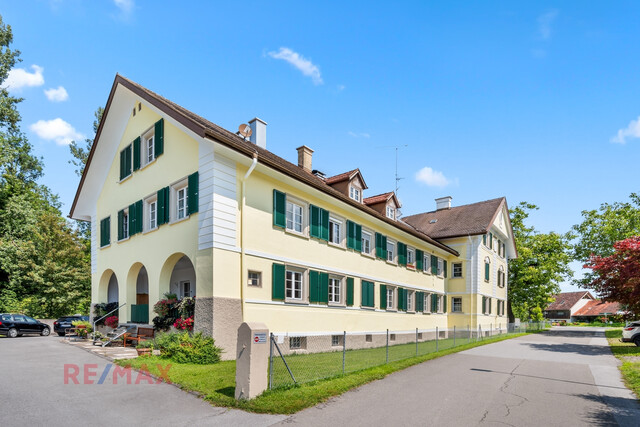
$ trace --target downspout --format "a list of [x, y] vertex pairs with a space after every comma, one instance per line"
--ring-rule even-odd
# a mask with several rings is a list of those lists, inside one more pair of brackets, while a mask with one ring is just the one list
[[240, 285], [241, 307], [241, 312], [242, 322], [245, 322], [244, 311], [245, 313], [244, 307], [245, 303], [244, 296], [244, 271], [245, 255], [244, 232], [244, 217], [246, 194], [245, 196], [246, 188], [246, 181], [253, 171], [258, 161], [258, 156], [257, 152], [254, 152], [252, 162], [248, 170], [242, 179], [241, 190], [240, 224], [240, 247], [241, 251], [240, 268]]
[[469, 293], [470, 303], [470, 318], [469, 329], [473, 326], [473, 302], [478, 298], [474, 298], [473, 287], [473, 274], [474, 270], [473, 259], [473, 241], [470, 234], [468, 234], [469, 248], [472, 254], [467, 254], [467, 259], [471, 264], [470, 269], [470, 286], [471, 288]]

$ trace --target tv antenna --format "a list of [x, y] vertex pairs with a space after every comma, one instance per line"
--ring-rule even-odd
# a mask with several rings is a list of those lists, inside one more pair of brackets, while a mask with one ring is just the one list
[[237, 135], [238, 135], [242, 136], [245, 141], [252, 135], [252, 130], [250, 126], [246, 124], [241, 124], [238, 129]]
[[393, 148], [395, 151], [395, 188], [396, 198], [398, 193], [399, 187], [399, 182], [406, 178], [398, 176], [398, 153], [399, 149], [405, 148], [408, 147], [408, 144], [404, 144], [400, 145], [398, 145], [382, 146], [377, 148]]

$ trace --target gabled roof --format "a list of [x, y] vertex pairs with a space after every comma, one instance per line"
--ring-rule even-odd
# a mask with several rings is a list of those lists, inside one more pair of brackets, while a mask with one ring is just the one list
[[615, 314], [621, 311], [621, 307], [619, 303], [615, 302], [604, 302], [600, 300], [593, 300], [588, 302], [572, 316], [591, 316], [608, 315]]
[[325, 179], [325, 183], [331, 185], [347, 180], [352, 180], [358, 174], [363, 185], [363, 189], [369, 189], [365, 182], [361, 172], [358, 167], [356, 169], [336, 175]]
[[472, 235], [486, 234], [493, 223], [501, 208], [506, 203], [506, 199], [502, 197], [481, 202], [439, 210], [403, 217], [403, 221], [423, 232], [436, 239], [458, 237]]
[[362, 201], [366, 205], [372, 205], [384, 202], [388, 202], [392, 197], [397, 207], [401, 206], [394, 192], [388, 192], [382, 194], [366, 198]]
[[577, 292], [568, 292], [562, 293], [555, 295], [555, 300], [547, 306], [546, 311], [554, 310], [569, 310], [579, 301], [586, 296], [590, 297], [591, 300], [594, 297], [587, 291], [579, 291]]
[[79, 198], [83, 196], [83, 187], [86, 179], [92, 167], [93, 158], [98, 146], [102, 144], [101, 136], [117, 89], [120, 85], [152, 105], [197, 135], [207, 139], [214, 140], [249, 158], [258, 157], [258, 163], [275, 170], [327, 194], [368, 214], [385, 223], [454, 255], [460, 255], [457, 251], [434, 239], [420, 231], [400, 222], [390, 219], [371, 208], [350, 198], [326, 184], [324, 180], [274, 154], [203, 118], [122, 76], [117, 74], [111, 89], [103, 117], [100, 124], [73, 202], [69, 217], [77, 219], [86, 220], [85, 216], [75, 214]]

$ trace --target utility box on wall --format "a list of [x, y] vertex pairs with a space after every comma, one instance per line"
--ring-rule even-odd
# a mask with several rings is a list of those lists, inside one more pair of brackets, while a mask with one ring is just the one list
[[236, 361], [236, 382], [235, 395], [236, 399], [251, 399], [256, 397], [267, 389], [268, 381], [268, 374], [269, 352], [270, 345], [269, 340], [269, 331], [265, 324], [254, 322], [244, 322], [238, 329]]

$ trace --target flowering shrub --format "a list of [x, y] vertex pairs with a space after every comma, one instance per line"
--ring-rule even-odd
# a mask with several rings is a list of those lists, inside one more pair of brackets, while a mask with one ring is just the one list
[[194, 316], [195, 306], [195, 297], [185, 297], [176, 305], [180, 313], [180, 316], [184, 319]]
[[119, 320], [118, 316], [110, 316], [105, 319], [105, 325], [112, 328], [117, 328], [119, 324]]
[[175, 299], [164, 299], [157, 302], [154, 306], [154, 312], [160, 317], [167, 317], [171, 311], [175, 308], [175, 305], [179, 302]]
[[176, 329], [181, 330], [192, 331], [193, 329], [194, 320], [193, 317], [188, 317], [187, 319], [177, 318], [173, 325]]

